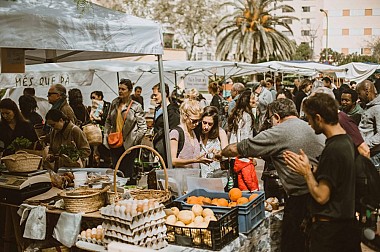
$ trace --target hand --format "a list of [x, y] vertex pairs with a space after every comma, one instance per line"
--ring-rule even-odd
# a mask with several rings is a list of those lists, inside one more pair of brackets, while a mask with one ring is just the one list
[[55, 156], [52, 154], [48, 154], [45, 159], [47, 162], [51, 162], [50, 163], [55, 161]]
[[212, 151], [214, 154], [214, 160], [219, 160], [219, 162], [222, 158], [223, 157], [221, 151], [213, 149]]
[[305, 176], [311, 170], [311, 166], [309, 160], [307, 156], [303, 151], [301, 148], [300, 153], [301, 154], [297, 154], [291, 151], [284, 151], [283, 156], [288, 167], [293, 171], [303, 176]]
[[213, 160], [208, 158], [204, 157], [204, 155], [201, 155], [196, 158], [196, 163], [209, 164], [213, 162]]

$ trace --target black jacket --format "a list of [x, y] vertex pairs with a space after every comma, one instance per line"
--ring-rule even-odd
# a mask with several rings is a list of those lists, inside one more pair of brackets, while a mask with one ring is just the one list
[[[169, 129], [171, 129], [180, 124], [180, 116], [179, 109], [178, 105], [174, 103], [170, 103], [167, 107], [168, 118], [169, 124]], [[154, 133], [157, 134], [160, 130], [164, 130], [164, 127], [163, 114], [159, 115], [154, 121]], [[155, 108], [155, 116], [160, 107], [161, 106]]]

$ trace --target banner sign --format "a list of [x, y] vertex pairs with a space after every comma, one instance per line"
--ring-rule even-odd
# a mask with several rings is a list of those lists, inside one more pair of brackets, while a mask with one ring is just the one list
[[184, 78], [185, 87], [186, 89], [190, 89], [194, 88], [198, 90], [199, 91], [208, 91], [208, 85], [209, 79], [208, 81], [208, 76], [204, 75], [189, 75]]
[[75, 72], [29, 72], [21, 74], [0, 74], [0, 88], [7, 88], [30, 87], [36, 87], [49, 86], [53, 84], [61, 84], [65, 86], [80, 86], [91, 85], [93, 79], [94, 71], [79, 71]]

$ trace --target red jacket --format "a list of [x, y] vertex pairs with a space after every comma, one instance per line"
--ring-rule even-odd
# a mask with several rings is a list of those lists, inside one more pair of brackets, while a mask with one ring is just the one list
[[236, 157], [234, 166], [234, 170], [237, 174], [238, 178], [238, 186], [240, 190], [245, 191], [250, 191], [259, 190], [259, 186], [255, 168], [252, 161], [246, 162], [242, 161], [237, 158]]

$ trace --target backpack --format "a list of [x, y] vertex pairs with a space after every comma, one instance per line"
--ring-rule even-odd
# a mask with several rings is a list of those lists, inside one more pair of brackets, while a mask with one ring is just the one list
[[359, 213], [363, 209], [368, 209], [368, 206], [375, 208], [380, 208], [380, 177], [379, 173], [374, 165], [371, 160], [361, 155], [357, 154], [355, 160], [356, 173], [355, 192], [355, 203], [356, 209]]
[[[166, 148], [165, 143], [164, 131], [162, 128], [156, 135], [153, 140], [154, 148], [162, 157], [164, 160], [166, 165], [168, 165], [167, 160]], [[184, 147], [185, 137], [183, 129], [179, 126], [175, 126], [174, 128], [170, 129], [170, 133], [173, 130], [177, 130], [179, 133], [179, 137], [177, 153], [177, 157]]]

